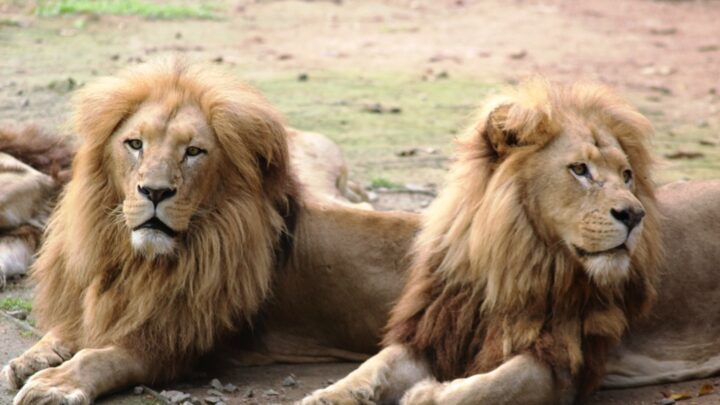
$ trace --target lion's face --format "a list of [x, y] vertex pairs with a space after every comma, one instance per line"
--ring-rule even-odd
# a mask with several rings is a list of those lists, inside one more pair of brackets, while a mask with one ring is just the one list
[[211, 203], [220, 182], [219, 170], [221, 158], [216, 137], [199, 107], [190, 103], [172, 109], [160, 102], [146, 102], [120, 126], [111, 139], [108, 152], [111, 156], [111, 169], [114, 182], [122, 197], [122, 215], [130, 233], [133, 250], [146, 256], [173, 254], [177, 238], [188, 229], [193, 219], [203, 207]]
[[529, 185], [540, 220], [550, 228], [550, 240], [561, 240], [594, 279], [608, 281], [622, 279], [626, 276], [630, 265], [630, 258], [634, 252], [643, 227], [644, 207], [634, 193], [633, 168], [619, 142], [608, 129], [583, 123], [567, 126], [547, 146], [531, 157], [525, 168], [526, 175], [532, 173], [533, 180]]

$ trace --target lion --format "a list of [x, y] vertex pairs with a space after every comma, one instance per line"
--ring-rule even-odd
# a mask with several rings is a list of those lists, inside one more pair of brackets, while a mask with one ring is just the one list
[[650, 172], [653, 159], [648, 144], [653, 131], [649, 121], [608, 89], [591, 83], [559, 86], [537, 79], [528, 81], [511, 94], [488, 102], [469, 131], [459, 139], [459, 154], [450, 171], [448, 184], [424, 215], [420, 232], [414, 244], [410, 279], [390, 315], [382, 351], [345, 378], [303, 400], [302, 404], [378, 402], [382, 403], [425, 404], [513, 403], [534, 404], [572, 403], [595, 389], [602, 380], [607, 355], [619, 342], [629, 326], [648, 312], [655, 297], [655, 270], [662, 256], [657, 207]]
[[74, 148], [68, 139], [51, 136], [33, 125], [19, 130], [12, 128], [0, 128], [0, 207], [0, 290], [4, 286], [6, 279], [16, 277], [23, 274], [32, 261], [34, 253], [40, 243], [42, 234], [55, 198], [61, 187], [69, 179], [69, 170]]
[[[102, 394], [138, 384], [158, 383], [180, 377], [189, 366], [222, 342], [267, 331], [260, 347], [269, 358], [357, 359], [376, 350], [390, 301], [399, 293], [406, 264], [402, 258], [417, 224], [414, 217], [355, 209], [314, 198], [306, 198], [291, 169], [284, 121], [258, 92], [232, 77], [209, 68], [171, 61], [140, 66], [113, 77], [102, 79], [79, 90], [74, 99], [74, 129], [82, 141], [73, 163], [72, 175], [49, 222], [45, 241], [30, 272], [36, 286], [33, 312], [45, 334], [40, 341], [5, 367], [3, 373], [10, 386], [19, 388], [14, 404], [88, 404]], [[307, 325], [332, 319], [339, 328], [357, 328], [357, 333], [307, 334], [300, 350], [286, 344], [296, 331], [276, 331], [262, 318], [262, 309], [278, 299], [303, 300], [309, 291], [294, 291], [273, 299], [272, 290], [310, 274], [348, 280], [361, 277], [368, 285], [315, 284], [313, 288], [322, 296], [327, 290], [352, 292], [357, 303], [379, 315], [356, 320], [341, 304], [329, 298], [317, 302], [317, 319], [308, 319]], [[374, 238], [377, 255], [353, 248], [372, 238], [377, 231], [386, 236]], [[358, 227], [355, 233], [336, 237], [339, 228]]]

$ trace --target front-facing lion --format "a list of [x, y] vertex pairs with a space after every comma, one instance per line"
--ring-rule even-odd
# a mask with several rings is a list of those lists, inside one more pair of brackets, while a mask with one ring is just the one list
[[595, 388], [601, 379], [608, 350], [618, 343], [629, 323], [647, 311], [654, 296], [654, 270], [660, 258], [657, 212], [649, 170], [651, 158], [647, 144], [653, 129], [645, 118], [606, 89], [593, 85], [555, 87], [535, 79], [507, 97], [490, 102], [479, 116], [478, 122], [460, 141], [460, 154], [450, 173], [448, 185], [426, 214], [415, 244], [411, 278], [391, 316], [385, 339], [386, 348], [343, 380], [306, 398], [303, 403], [401, 402], [408, 404], [541, 404], [570, 403]]

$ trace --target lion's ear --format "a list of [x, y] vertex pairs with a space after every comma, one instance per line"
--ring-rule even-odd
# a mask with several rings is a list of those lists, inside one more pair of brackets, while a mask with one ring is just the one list
[[525, 105], [521, 103], [508, 101], [498, 104], [491, 108], [484, 121], [480, 126], [480, 135], [498, 158], [503, 158], [521, 146], [541, 145], [548, 141], [551, 137], [550, 113], [541, 105]]
[[498, 156], [504, 156], [508, 154], [512, 148], [518, 145], [518, 134], [514, 129], [508, 128], [506, 126], [508, 116], [511, 106], [510, 104], [502, 104], [494, 109], [489, 113], [481, 135]]

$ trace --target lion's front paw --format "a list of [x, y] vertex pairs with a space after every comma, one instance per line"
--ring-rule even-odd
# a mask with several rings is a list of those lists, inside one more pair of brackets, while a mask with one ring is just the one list
[[376, 403], [373, 400], [373, 393], [371, 389], [362, 387], [351, 389], [344, 387], [340, 387], [330, 386], [330, 387], [316, 391], [299, 402], [300, 405], [372, 405]]
[[2, 373], [11, 389], [18, 389], [23, 386], [26, 380], [36, 373], [42, 370], [60, 365], [64, 360], [59, 354], [51, 349], [39, 351], [30, 351], [15, 359], [11, 360], [9, 364], [3, 368]]
[[425, 380], [415, 385], [404, 394], [400, 402], [401, 405], [435, 405], [440, 403], [437, 399], [445, 384], [443, 384], [433, 380]]
[[90, 396], [85, 392], [75, 383], [70, 380], [63, 378], [63, 374], [56, 369], [49, 369], [38, 373], [28, 380], [24, 386], [15, 397], [12, 405], [34, 405], [38, 404], [47, 405], [88, 405], [92, 402]]

